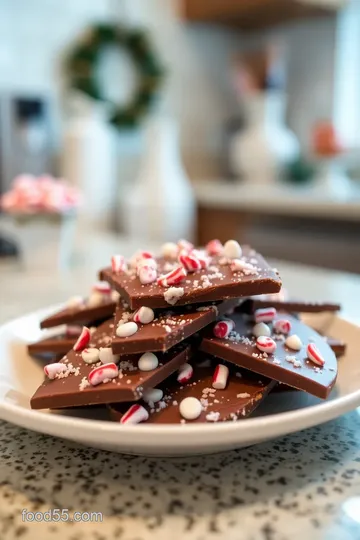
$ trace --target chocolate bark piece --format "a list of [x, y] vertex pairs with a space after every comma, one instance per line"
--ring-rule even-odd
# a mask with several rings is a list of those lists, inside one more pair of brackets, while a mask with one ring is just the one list
[[155, 319], [150, 324], [142, 324], [138, 323], [138, 331], [130, 337], [121, 338], [116, 335], [116, 329], [120, 321], [127, 321], [132, 320], [133, 313], [121, 302], [117, 308], [115, 314], [115, 325], [113, 333], [111, 346], [114, 353], [119, 354], [130, 354], [151, 351], [166, 351], [178, 343], [194, 334], [209, 324], [216, 320], [217, 317], [233, 311], [239, 304], [239, 299], [230, 299], [203, 306], [183, 306], [179, 308], [158, 311], [155, 315]]
[[[194, 374], [189, 382], [181, 385], [174, 375], [157, 387], [164, 391], [164, 396], [161, 401], [150, 406], [141, 400], [141, 404], [149, 411], [149, 418], [146, 423], [177, 424], [185, 422], [179, 411], [179, 404], [185, 398], [190, 396], [202, 400], [203, 410], [199, 418], [185, 423], [213, 422], [232, 420], [240, 420], [249, 416], [260, 404], [271, 390], [276, 386], [276, 382], [260, 376], [243, 369], [236, 368], [224, 362], [229, 368], [229, 376], [226, 388], [222, 390], [216, 390], [212, 388], [212, 381], [215, 368], [219, 363], [218, 359], [208, 357], [209, 363], [199, 364], [194, 364]], [[117, 422], [132, 404], [111, 404], [109, 408], [111, 418]]]
[[[125, 355], [120, 358], [119, 366], [119, 376], [107, 382], [101, 383], [96, 386], [91, 386], [88, 382], [89, 373], [98, 365], [104, 365], [99, 362], [95, 364], [86, 364], [83, 360], [80, 352], [71, 351], [60, 361], [67, 366], [67, 371], [54, 379], [46, 379], [33, 396], [30, 403], [33, 409], [49, 408], [54, 409], [126, 401], [133, 401], [141, 398], [142, 392], [145, 388], [156, 386], [181, 366], [188, 361], [191, 355], [191, 348], [185, 341], [169, 351], [157, 354], [159, 362], [158, 367], [151, 371], [139, 371], [138, 366], [139, 355]], [[113, 325], [113, 321], [106, 321], [95, 332], [88, 347], [109, 347]]]
[[333, 351], [335, 353], [336, 357], [340, 357], [344, 355], [346, 352], [346, 343], [341, 340], [334, 338], [324, 336], [325, 340], [330, 347]]
[[[153, 308], [167, 308], [171, 302], [181, 305], [210, 302], [233, 298], [276, 292], [281, 289], [281, 281], [277, 272], [273, 270], [261, 256], [248, 246], [243, 246], [242, 260], [253, 265], [255, 269], [255, 273], [239, 271], [233, 272], [229, 264], [224, 257], [218, 256], [211, 257], [210, 268], [199, 270], [193, 273], [189, 273], [181, 283], [166, 288], [159, 285], [155, 282], [147, 285], [142, 285], [134, 270], [115, 274], [109, 267], [100, 271], [100, 279], [108, 281], [113, 288], [121, 293], [122, 296], [127, 302], [132, 310], [145, 306]], [[157, 259], [159, 276], [167, 273], [179, 265], [179, 263], [161, 258]], [[168, 292], [170, 287], [174, 287], [173, 296]]]
[[[235, 325], [234, 331], [230, 333], [229, 338], [223, 339], [214, 337], [212, 327], [207, 328], [204, 332], [202, 340], [199, 346], [201, 350], [242, 367], [322, 398], [327, 397], [335, 383], [337, 374], [337, 363], [335, 355], [322, 336], [289, 314], [276, 316], [275, 320], [285, 318], [291, 322], [291, 333], [299, 336], [303, 345], [300, 351], [292, 350], [285, 345], [284, 336], [277, 334], [271, 335], [278, 345], [274, 354], [261, 352], [256, 346], [256, 339], [252, 333], [254, 322], [249, 316], [239, 313], [234, 313], [230, 318], [234, 321]], [[325, 361], [325, 365], [321, 368], [308, 359], [306, 350], [308, 343], [314, 343]]]
[[257, 309], [261, 309], [269, 307], [274, 307], [276, 310], [284, 312], [301, 313], [319, 313], [327, 311], [334, 312], [338, 311], [342, 308], [339, 304], [328, 302], [312, 302], [299, 300], [295, 299], [277, 300], [262, 298], [251, 298], [242, 304], [238, 309], [243, 312], [253, 314]]
[[59, 334], [59, 335], [46, 338], [40, 340], [36, 342], [32, 343], [27, 346], [28, 352], [31, 356], [36, 356], [46, 354], [65, 354], [72, 348], [76, 341], [78, 337], [70, 337], [65, 334]]
[[85, 303], [79, 306], [65, 308], [41, 321], [40, 326], [42, 329], [49, 328], [64, 324], [78, 324], [85, 325], [89, 324], [89, 321], [96, 321], [105, 320], [113, 315], [117, 304], [112, 300], [104, 298], [101, 304], [96, 306], [89, 306]]

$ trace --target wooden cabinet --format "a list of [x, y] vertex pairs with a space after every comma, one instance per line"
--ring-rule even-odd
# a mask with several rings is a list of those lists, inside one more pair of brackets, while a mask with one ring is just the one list
[[235, 0], [183, 0], [183, 11], [185, 19], [192, 22], [200, 22], [222, 24], [238, 27], [245, 30], [255, 30], [291, 20], [301, 18], [332, 14], [347, 3], [346, 0]]

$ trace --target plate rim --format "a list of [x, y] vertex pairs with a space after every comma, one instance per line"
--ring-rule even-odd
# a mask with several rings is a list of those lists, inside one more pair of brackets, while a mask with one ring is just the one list
[[[135, 446], [143, 444], [143, 436], [152, 435], [149, 439], [149, 447], [159, 446], [159, 442], [162, 447], [178, 445], [185, 447], [194, 445], [194, 441], [187, 437], [183, 437], [185, 428], [187, 433], [198, 440], [197, 444], [207, 444], [205, 438], [221, 434], [221, 443], [225, 445], [231, 443], [245, 443], [258, 437], [262, 440], [290, 433], [318, 425], [335, 418], [360, 406], [360, 388], [345, 396], [300, 409], [273, 414], [261, 417], [243, 419], [239, 422], [227, 422], [195, 424], [158, 424], [122, 425], [119, 432], [119, 423], [107, 421], [47, 414], [40, 411], [24, 408], [12, 403], [8, 403], [0, 398], [0, 419], [28, 429], [72, 439], [83, 439], [90, 440], [96, 432], [110, 437], [109, 443], [117, 442], [121, 446], [122, 441], [124, 446], [131, 444]], [[13, 319], [0, 326], [0, 342], [4, 333], [14, 324], [29, 317], [42, 317], [48, 312], [59, 308], [62, 304], [57, 305], [37, 310]], [[360, 330], [359, 326], [347, 318], [337, 315], [335, 317]], [[67, 434], [56, 434], [57, 428], [68, 428]], [[156, 436], [162, 438], [156, 441]]]

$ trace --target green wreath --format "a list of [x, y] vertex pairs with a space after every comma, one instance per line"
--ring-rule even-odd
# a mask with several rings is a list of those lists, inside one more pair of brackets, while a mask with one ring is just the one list
[[111, 46], [118, 46], [126, 49], [136, 65], [139, 80], [137, 88], [133, 97], [125, 106], [118, 106], [112, 103], [112, 113], [109, 121], [119, 129], [135, 127], [152, 105], [164, 75], [164, 71], [150, 45], [146, 31], [136, 29], [126, 29], [117, 25], [99, 24], [89, 29], [71, 53], [67, 62], [67, 69], [70, 87], [86, 94], [95, 100], [106, 101], [101, 93], [96, 75], [96, 67], [105, 48]]

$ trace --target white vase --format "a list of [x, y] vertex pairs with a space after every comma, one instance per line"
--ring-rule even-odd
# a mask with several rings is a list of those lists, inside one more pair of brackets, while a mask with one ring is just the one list
[[158, 113], [155, 117], [151, 118], [146, 126], [145, 141], [145, 150], [138, 177], [129, 192], [124, 205], [126, 228], [129, 235], [144, 242], [156, 242], [175, 241], [180, 238], [193, 239], [195, 218], [195, 203], [191, 185], [180, 161], [177, 131], [174, 121], [168, 116]]
[[76, 104], [76, 110], [65, 126], [62, 161], [62, 175], [81, 190], [83, 202], [80, 213], [80, 217], [87, 222], [98, 225], [107, 227], [112, 224], [117, 203], [116, 162], [113, 128], [108, 123], [106, 117], [106, 111], [99, 105], [94, 102], [80, 98], [78, 98]]
[[283, 93], [276, 91], [270, 91], [249, 96], [244, 102], [244, 109], [246, 121], [246, 127], [234, 135], [230, 144], [229, 154], [232, 171], [239, 178], [245, 182], [261, 185], [274, 183], [280, 178], [283, 167], [295, 159], [299, 153], [299, 146], [295, 135], [283, 123], [284, 118], [285, 98]]

